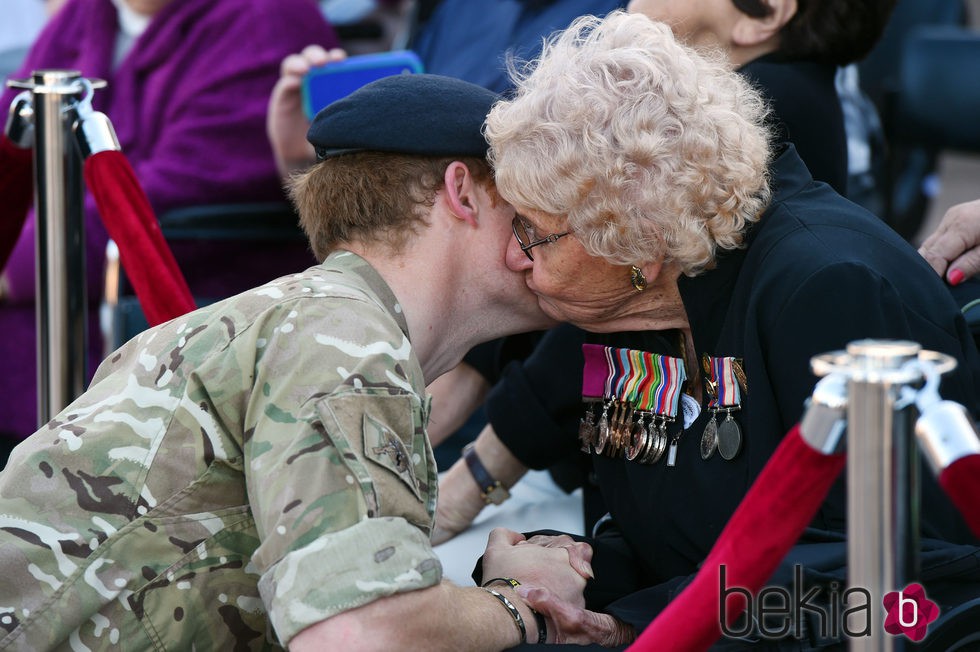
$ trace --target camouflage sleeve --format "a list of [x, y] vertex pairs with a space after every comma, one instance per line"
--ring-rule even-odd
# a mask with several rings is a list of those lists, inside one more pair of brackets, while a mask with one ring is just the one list
[[269, 606], [270, 620], [281, 641], [285, 644], [305, 628], [332, 616], [389, 595], [434, 586], [440, 582], [442, 575], [440, 562], [433, 552], [427, 535], [401, 518], [367, 518], [351, 527], [321, 537], [308, 546], [290, 554], [261, 579], [259, 587], [264, 601]]
[[260, 590], [275, 630], [283, 644], [308, 625], [387, 595], [436, 585], [441, 579], [441, 566], [429, 543], [437, 486], [435, 463], [424, 430], [421, 372], [403, 332], [374, 303], [326, 300], [296, 311], [285, 305], [273, 328], [256, 328], [263, 353], [256, 365], [254, 394], [248, 408], [245, 451], [248, 492], [261, 542], [253, 559], [261, 575]]

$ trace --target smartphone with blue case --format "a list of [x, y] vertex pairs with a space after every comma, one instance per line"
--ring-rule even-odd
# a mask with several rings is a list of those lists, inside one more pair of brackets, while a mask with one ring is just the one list
[[348, 95], [355, 90], [372, 81], [385, 77], [398, 74], [413, 74], [423, 72], [423, 64], [414, 52], [407, 50], [391, 51], [351, 56], [341, 61], [334, 62], [312, 69], [304, 76], [301, 89], [304, 111], [311, 121], [318, 111], [332, 102]]

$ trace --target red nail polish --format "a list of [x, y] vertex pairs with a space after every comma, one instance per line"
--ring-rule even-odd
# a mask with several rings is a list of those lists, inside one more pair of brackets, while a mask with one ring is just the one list
[[958, 285], [964, 280], [965, 276], [961, 270], [957, 269], [952, 269], [954, 270], [949, 271], [947, 276], [949, 284], [954, 286]]

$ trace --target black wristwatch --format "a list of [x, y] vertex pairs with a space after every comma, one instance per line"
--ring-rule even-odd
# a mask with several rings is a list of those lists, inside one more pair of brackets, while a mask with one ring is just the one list
[[487, 504], [499, 505], [510, 497], [508, 490], [497, 480], [492, 477], [480, 460], [475, 450], [475, 443], [471, 442], [463, 448], [462, 455], [472, 476], [480, 488], [482, 497]]

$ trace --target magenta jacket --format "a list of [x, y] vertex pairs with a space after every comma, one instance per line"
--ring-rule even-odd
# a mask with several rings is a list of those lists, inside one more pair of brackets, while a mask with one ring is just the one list
[[[197, 204], [281, 200], [283, 195], [265, 128], [267, 104], [283, 58], [314, 42], [332, 48], [339, 42], [314, 0], [174, 0], [153, 21], [114, 71], [111, 63], [118, 27], [116, 10], [110, 0], [69, 0], [44, 29], [15, 78], [29, 78], [33, 70], [44, 68], [76, 68], [86, 77], [106, 79], [109, 87], [96, 92], [93, 106], [110, 117], [124, 151], [158, 215], [171, 208]], [[34, 338], [34, 221], [31, 215], [6, 268], [12, 298], [0, 308], [0, 432], [24, 437], [36, 429]], [[86, 199], [89, 300], [95, 304], [102, 295], [104, 254], [107, 237], [90, 196]], [[94, 321], [90, 339], [94, 346], [93, 363], [103, 354]], [[3, 95], [4, 114], [16, 92], [9, 89]], [[218, 267], [223, 263], [212, 256], [207, 264]]]

